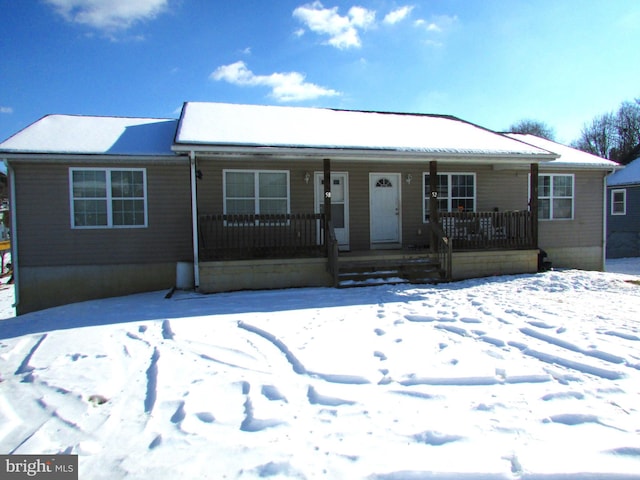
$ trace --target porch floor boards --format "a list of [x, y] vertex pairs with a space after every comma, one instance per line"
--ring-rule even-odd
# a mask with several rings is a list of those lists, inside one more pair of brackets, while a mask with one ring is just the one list
[[338, 287], [342, 288], [378, 284], [417, 283], [435, 283], [441, 281], [443, 277], [443, 272], [438, 259], [427, 250], [399, 250], [376, 250], [340, 252], [338, 259]]

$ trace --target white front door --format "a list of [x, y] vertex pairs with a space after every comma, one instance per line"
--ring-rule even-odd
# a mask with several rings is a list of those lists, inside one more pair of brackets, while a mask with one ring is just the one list
[[371, 242], [372, 246], [384, 247], [385, 246], [392, 247], [400, 245], [400, 174], [396, 173], [370, 173], [370, 212]]
[[[331, 204], [332, 202], [331, 216], [337, 241], [341, 250], [349, 250], [349, 239], [348, 176], [348, 172], [331, 172]], [[324, 174], [321, 172], [315, 172], [315, 188], [316, 212], [320, 213], [324, 213]]]

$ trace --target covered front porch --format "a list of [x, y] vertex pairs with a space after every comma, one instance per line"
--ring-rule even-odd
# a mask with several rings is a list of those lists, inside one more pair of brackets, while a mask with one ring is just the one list
[[199, 255], [200, 291], [210, 292], [242, 289], [283, 288], [299, 286], [353, 286], [376, 283], [432, 283], [498, 274], [533, 272], [537, 270], [538, 254], [534, 242], [531, 212], [526, 211], [505, 212], [461, 212], [441, 213], [438, 222], [429, 222], [429, 243], [422, 245], [404, 245], [399, 248], [340, 251], [330, 222], [324, 214], [313, 213], [277, 215], [199, 215]]
[[[538, 164], [530, 164], [528, 189], [531, 193], [526, 210], [465, 211], [464, 207], [453, 211], [443, 211], [438, 201], [438, 161], [429, 162], [424, 189], [434, 201], [425, 201], [424, 218], [420, 223], [413, 221], [415, 235], [405, 234], [399, 243], [342, 246], [336, 236], [335, 222], [345, 221], [343, 216], [332, 220], [332, 163], [326, 158], [323, 163], [321, 191], [315, 195], [321, 199], [319, 212], [316, 201], [314, 211], [295, 211], [279, 214], [242, 214], [204, 213], [197, 215], [197, 237], [193, 239], [197, 247], [197, 288], [204, 293], [245, 289], [282, 288], [306, 286], [332, 286], [339, 287], [377, 283], [431, 283], [500, 274], [534, 272], [538, 269], [537, 226]], [[417, 219], [418, 209], [406, 208], [405, 219]], [[351, 221], [363, 226], [361, 217]], [[354, 174], [354, 190], [357, 185]]]

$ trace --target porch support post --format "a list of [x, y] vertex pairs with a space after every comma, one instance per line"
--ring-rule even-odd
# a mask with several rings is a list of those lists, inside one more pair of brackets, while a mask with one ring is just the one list
[[539, 165], [533, 162], [530, 166], [530, 199], [529, 204], [531, 216], [531, 231], [533, 247], [538, 249], [538, 208], [539, 186], [538, 187], [539, 179]]
[[[430, 161], [429, 168], [430, 191], [429, 208], [429, 216], [430, 222], [439, 223], [438, 212], [438, 193], [437, 188], [438, 184], [437, 177], [438, 172], [437, 165], [437, 161]], [[437, 253], [438, 240], [436, 232], [432, 227], [430, 230], [430, 248], [433, 253]]]
[[323, 171], [324, 177], [323, 181], [324, 191], [324, 216], [325, 214], [324, 233], [325, 247], [330, 249], [330, 238], [329, 225], [331, 221], [331, 170], [330, 159], [326, 158], [323, 161]]

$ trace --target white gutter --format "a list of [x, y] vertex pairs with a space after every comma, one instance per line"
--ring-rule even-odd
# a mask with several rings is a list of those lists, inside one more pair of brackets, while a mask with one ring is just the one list
[[19, 280], [20, 280], [18, 264], [19, 260], [18, 253], [18, 232], [17, 225], [15, 183], [15, 177], [13, 168], [5, 158], [4, 163], [7, 168], [7, 172], [9, 181], [10, 197], [10, 202], [9, 206], [10, 210], [11, 220], [10, 238], [11, 242], [11, 261], [13, 273], [14, 289], [14, 303], [12, 307], [17, 309], [19, 304], [20, 296]]
[[140, 162], [159, 163], [164, 165], [185, 164], [185, 156], [178, 156], [174, 154], [142, 155], [113, 155], [98, 153], [88, 153], [84, 154], [72, 153], [67, 154], [54, 152], [50, 153], [42, 152], [12, 152], [4, 151], [0, 153], [4, 159], [10, 160], [15, 163], [54, 163], [74, 161], [80, 162], [92, 162], [99, 161], [111, 163], [123, 163]]
[[199, 288], [200, 279], [199, 270], [199, 246], [198, 235], [199, 231], [198, 224], [197, 197], [197, 186], [196, 181], [197, 177], [196, 166], [196, 160], [195, 151], [190, 151], [189, 155], [191, 170], [191, 196], [192, 218], [192, 237], [193, 243], [194, 273], [194, 285], [196, 292]]
[[606, 258], [607, 236], [608, 211], [607, 207], [608, 193], [607, 178], [609, 174], [614, 173], [617, 169], [613, 169], [607, 174], [603, 175], [603, 187], [604, 191], [603, 196], [603, 228], [602, 251], [602, 271], [606, 271]]
[[479, 163], [511, 163], [521, 161], [529, 163], [534, 162], [546, 162], [560, 158], [557, 154], [540, 150], [540, 152], [524, 152], [476, 151], [472, 150], [455, 152], [444, 150], [367, 149], [351, 148], [353, 149], [317, 147], [279, 147], [265, 146], [195, 145], [173, 145], [172, 150], [177, 153], [197, 152], [203, 155], [212, 157], [223, 156], [228, 159], [250, 157], [255, 160], [260, 158], [269, 159], [276, 157], [280, 159], [320, 159], [329, 157], [333, 160], [366, 161], [408, 161], [423, 162], [427, 160], [469, 160]]

